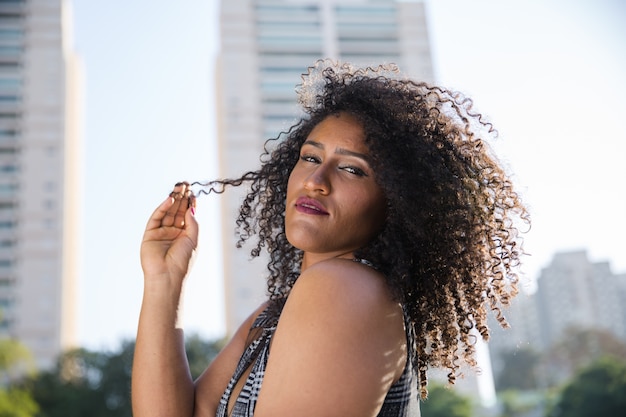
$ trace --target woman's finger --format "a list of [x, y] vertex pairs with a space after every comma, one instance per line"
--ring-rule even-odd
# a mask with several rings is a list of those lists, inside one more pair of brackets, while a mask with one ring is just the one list
[[184, 213], [181, 218], [179, 212], [183, 206], [185, 211], [189, 201], [184, 197], [187, 190], [187, 183], [181, 182], [175, 185], [174, 189], [170, 195], [174, 200], [173, 204], [169, 207], [161, 221], [161, 226], [168, 227], [174, 226], [180, 228], [184, 227]]
[[173, 214], [174, 218], [173, 222], [173, 226], [182, 228], [185, 224], [185, 217], [186, 213], [190, 206], [191, 202], [190, 200], [192, 193], [189, 187], [188, 183], [183, 183], [180, 193], [177, 197], [178, 203], [177, 207], [172, 207], [172, 210], [176, 210]]
[[162, 226], [162, 222], [168, 211], [174, 203], [174, 197], [168, 196], [156, 209], [150, 217], [147, 224], [146, 230], [150, 230], [158, 228]]
[[187, 182], [180, 182], [175, 185], [174, 189], [166, 199], [158, 206], [149, 219], [146, 230], [150, 230], [162, 227], [173, 227], [183, 228], [185, 223], [185, 214], [188, 208], [195, 206], [195, 197], [191, 191]]
[[195, 218], [195, 202], [186, 212], [185, 216], [186, 216], [185, 222], [186, 228], [185, 226], [187, 236], [190, 238], [194, 245], [194, 249], [197, 245], [198, 239], [198, 224]]

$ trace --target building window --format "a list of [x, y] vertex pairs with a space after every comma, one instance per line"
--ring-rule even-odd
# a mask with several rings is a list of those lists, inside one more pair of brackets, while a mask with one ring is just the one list
[[16, 222], [15, 221], [7, 220], [0, 220], [0, 229], [11, 229], [15, 227], [16, 226]]
[[7, 57], [14, 57], [19, 55], [23, 53], [23, 48], [18, 46], [14, 46], [0, 45], [0, 56]]
[[2, 154], [9, 155], [13, 155], [18, 153], [18, 151], [16, 148], [12, 147], [0, 147], [0, 155]]
[[[11, 40], [20, 39], [22, 38], [24, 34], [23, 30], [19, 29], [11, 28], [0, 28], [0, 40], [6, 41], [7, 40]], [[1, 0], [0, 4], [2, 4]]]
[[[7, 78], [0, 78], [0, 90], [9, 91], [14, 92], [18, 90], [22, 87], [22, 80], [17, 78], [5, 77]], [[0, 113], [1, 117], [6, 118], [8, 117], [14, 119], [19, 115], [14, 112], [8, 112], [5, 110]]]
[[6, 184], [7, 183], [3, 184], [0, 183], [0, 196], [9, 197], [16, 195], [18, 189], [18, 185], [10, 183]]
[[[10, 94], [0, 94], [0, 103], [15, 103], [19, 101], [20, 97], [16, 95]], [[0, 46], [0, 53], [2, 52], [2, 48]]]
[[13, 306], [14, 302], [11, 298], [3, 297], [1, 297], [0, 300], [0, 309], [4, 309], [7, 308], [7, 309]]
[[3, 174], [8, 174], [15, 173], [19, 170], [16, 164], [12, 163], [8, 162], [10, 163], [0, 163], [0, 173]]
[[0, 248], [9, 248], [15, 246], [15, 240], [5, 238], [1, 238], [3, 239], [0, 239]]

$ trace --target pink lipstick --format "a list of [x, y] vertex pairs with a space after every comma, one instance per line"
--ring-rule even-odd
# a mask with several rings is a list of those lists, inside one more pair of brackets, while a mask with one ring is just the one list
[[301, 197], [296, 200], [296, 210], [302, 213], [316, 215], [327, 215], [329, 214], [321, 203], [314, 199], [309, 198], [305, 197]]

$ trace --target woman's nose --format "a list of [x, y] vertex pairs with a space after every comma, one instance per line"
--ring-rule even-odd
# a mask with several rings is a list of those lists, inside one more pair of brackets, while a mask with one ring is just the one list
[[330, 191], [330, 184], [328, 176], [327, 168], [323, 165], [319, 165], [305, 178], [304, 185], [305, 189], [309, 191], [314, 191], [318, 192], [322, 194], [328, 194]]

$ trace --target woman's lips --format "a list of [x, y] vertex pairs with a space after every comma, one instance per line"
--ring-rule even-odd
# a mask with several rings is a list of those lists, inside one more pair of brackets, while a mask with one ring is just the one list
[[303, 197], [301, 197], [296, 200], [296, 210], [302, 213], [316, 215], [327, 215], [329, 214], [321, 203], [314, 199]]

